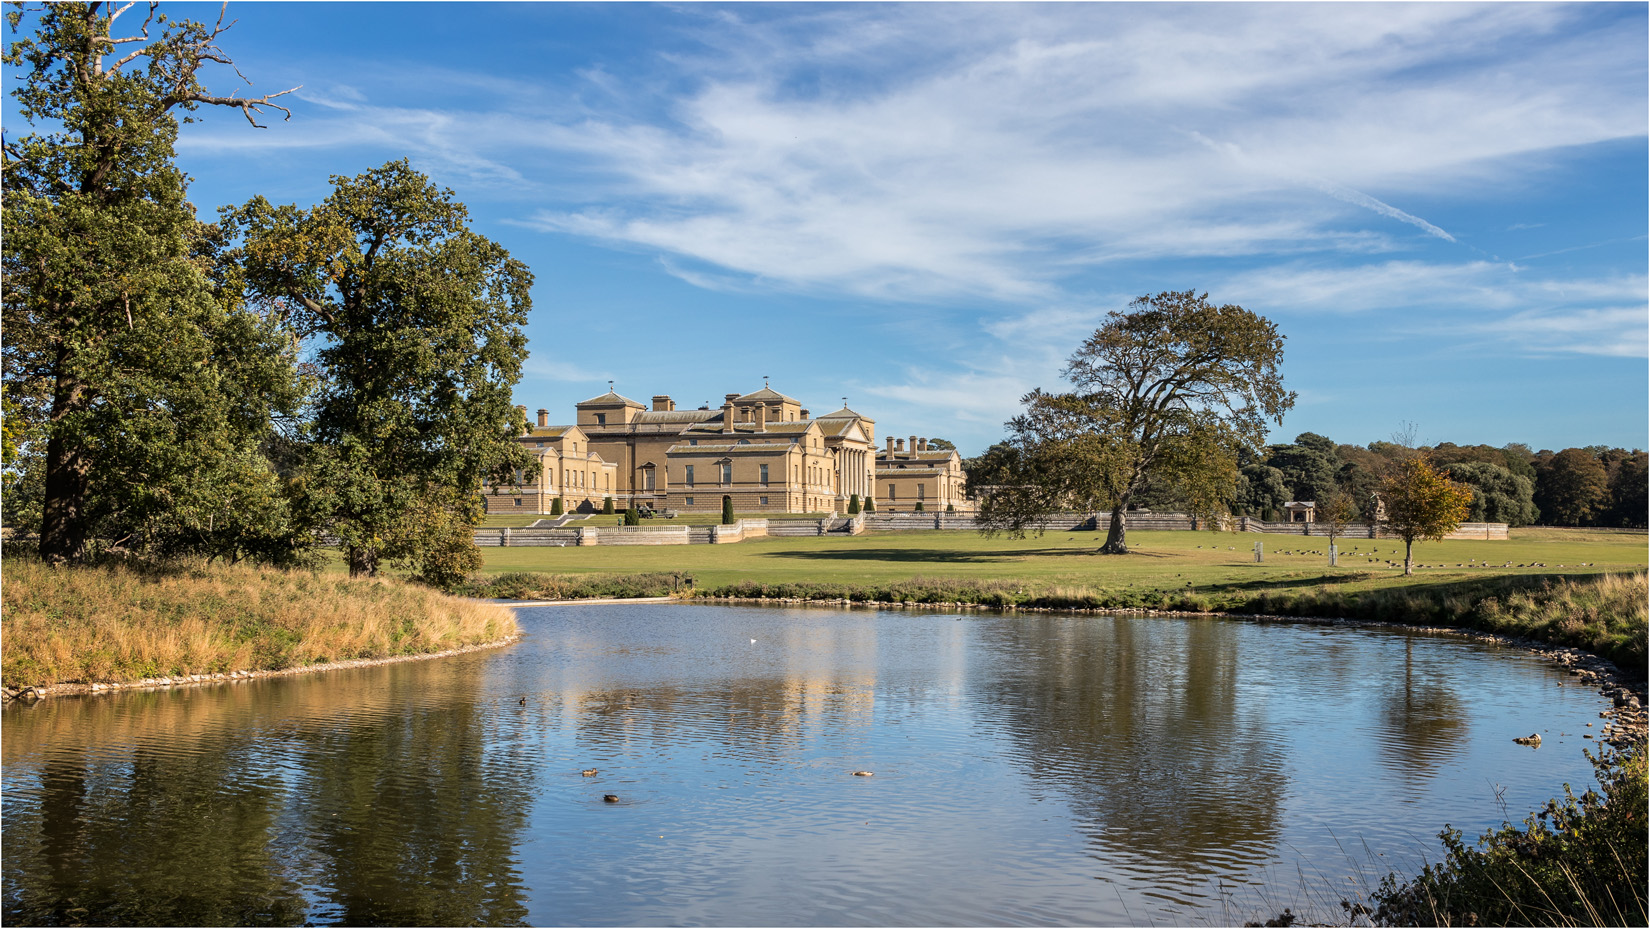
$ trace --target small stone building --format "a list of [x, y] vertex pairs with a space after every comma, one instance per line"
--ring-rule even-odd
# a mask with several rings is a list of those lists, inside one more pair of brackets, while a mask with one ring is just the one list
[[1292, 523], [1305, 523], [1309, 524], [1315, 522], [1315, 501], [1291, 501], [1285, 503], [1282, 508], [1285, 515], [1285, 521]]
[[930, 448], [927, 438], [911, 436], [907, 440], [888, 437], [886, 449], [876, 457], [876, 505], [878, 513], [915, 512], [920, 502], [923, 512], [974, 513], [974, 502], [966, 497], [966, 477], [959, 454], [953, 449]]

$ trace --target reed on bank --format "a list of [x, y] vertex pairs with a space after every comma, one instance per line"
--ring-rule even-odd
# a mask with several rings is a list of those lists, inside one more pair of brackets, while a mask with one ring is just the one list
[[0, 680], [8, 687], [62, 683], [120, 683], [165, 676], [284, 669], [338, 661], [424, 654], [501, 640], [518, 631], [510, 609], [449, 596], [426, 587], [395, 579], [352, 579], [336, 575], [240, 566], [175, 565], [137, 568], [120, 565], [52, 569], [31, 556], [8, 553], [4, 563], [3, 615], [0, 619]]
[[1460, 831], [1447, 827], [1440, 835], [1447, 851], [1443, 860], [1427, 866], [1410, 881], [1389, 875], [1371, 896], [1376, 925], [1429, 926], [1646, 926], [1650, 921], [1646, 843], [1647, 787], [1645, 744], [1640, 743], [1626, 750], [1591, 756], [1600, 787], [1577, 797], [1566, 784], [1563, 798], [1552, 800], [1518, 826], [1508, 823], [1483, 835], [1477, 845], [1467, 845]]

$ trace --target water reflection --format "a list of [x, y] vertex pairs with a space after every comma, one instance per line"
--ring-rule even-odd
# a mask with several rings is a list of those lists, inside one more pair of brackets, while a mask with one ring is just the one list
[[[509, 649], [437, 661], [191, 690], [56, 700], [4, 709], [3, 921], [16, 924], [736, 924], [793, 925], [1222, 923], [1272, 914], [1213, 899], [1209, 889], [1334, 866], [1338, 837], [1371, 843], [1398, 870], [1412, 870], [1445, 820], [1472, 832], [1501, 820], [1492, 775], [1510, 808], [1533, 809], [1562, 783], [1588, 784], [1587, 762], [1558, 733], [1594, 719], [1602, 699], [1577, 687], [1558, 688], [1544, 663], [1453, 639], [1203, 619], [1017, 616], [666, 606], [589, 606], [524, 610], [528, 638]], [[1520, 749], [1498, 733], [1527, 732], [1539, 719], [1556, 726], [1540, 753]]]
[[991, 629], [990, 643], [1005, 656], [991, 685], [992, 700], [1005, 711], [1002, 723], [1016, 744], [1014, 755], [1030, 775], [1064, 795], [1092, 842], [1098, 877], [1127, 880], [1138, 874], [1172, 897], [1198, 896], [1212, 874], [1239, 880], [1247, 869], [1267, 860], [1277, 839], [1281, 797], [1288, 783], [1282, 753], [1265, 727], [1264, 705], [1238, 699], [1239, 625], [1197, 619], [1172, 627], [1111, 617], [1093, 619], [1049, 618]]
[[1460, 696], [1449, 682], [1447, 669], [1431, 661], [1423, 661], [1418, 668], [1415, 653], [1416, 636], [1405, 636], [1401, 673], [1394, 674], [1380, 704], [1380, 722], [1382, 730], [1380, 761], [1391, 772], [1408, 780], [1430, 777], [1442, 766], [1461, 753], [1469, 731]]
[[6, 785], [4, 919], [13, 924], [290, 925], [310, 920], [351, 924], [512, 924], [527, 917], [513, 857], [531, 784], [531, 765], [489, 749], [487, 714], [450, 669], [410, 665], [341, 674], [323, 694], [299, 681], [274, 681], [223, 688], [56, 700], [5, 711], [8, 779], [29, 748], [45, 750], [36, 777]]

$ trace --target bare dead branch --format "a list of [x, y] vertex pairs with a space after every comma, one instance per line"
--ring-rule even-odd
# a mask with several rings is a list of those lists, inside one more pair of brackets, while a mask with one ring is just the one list
[[302, 85], [290, 89], [256, 98], [243, 98], [236, 96], [220, 97], [198, 92], [183, 95], [169, 102], [189, 102], [240, 108], [251, 125], [256, 128], [267, 128], [256, 121], [255, 115], [262, 115], [262, 108], [278, 110], [285, 114], [284, 120], [290, 121], [291, 109], [271, 102], [274, 98], [288, 94], [300, 89]]

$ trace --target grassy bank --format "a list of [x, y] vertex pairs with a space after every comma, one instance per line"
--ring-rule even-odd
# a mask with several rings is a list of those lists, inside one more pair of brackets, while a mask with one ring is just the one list
[[[532, 598], [532, 584], [563, 592], [583, 584], [607, 597], [639, 576], [691, 575], [699, 595], [869, 602], [966, 603], [999, 608], [1151, 609], [1341, 617], [1471, 628], [1585, 648], [1631, 669], [1645, 664], [1647, 536], [1642, 532], [1534, 529], [1515, 531], [1511, 541], [1454, 540], [1416, 545], [1417, 574], [1408, 577], [1387, 562], [1402, 559], [1401, 544], [1390, 540], [1343, 540], [1340, 566], [1328, 567], [1324, 538], [1203, 532], [1133, 532], [1129, 556], [1098, 556], [1095, 532], [1060, 532], [1023, 540], [987, 539], [970, 532], [868, 533], [860, 536], [766, 539], [731, 545], [484, 549], [486, 577], [511, 578], [508, 593], [475, 588], [476, 595]], [[1265, 561], [1255, 563], [1252, 549], [1258, 539], [1265, 547]], [[636, 596], [670, 593], [656, 582]]]
[[395, 580], [353, 580], [335, 575], [238, 567], [215, 567], [140, 573], [123, 567], [52, 569], [29, 557], [8, 555], [4, 567], [1, 680], [8, 687], [77, 682], [123, 683], [152, 677], [283, 669], [336, 661], [422, 654], [499, 640], [517, 631], [509, 609], [446, 596], [430, 589]]
[[692, 576], [676, 573], [661, 573], [622, 575], [589, 574], [575, 575], [555, 575], [527, 572], [515, 572], [492, 576], [475, 577], [460, 593], [470, 597], [512, 600], [625, 599], [669, 596], [689, 590], [693, 584]]
[[1467, 628], [1582, 648], [1629, 668], [1645, 666], [1648, 596], [1645, 574], [1561, 578], [1512, 576], [1393, 588], [1347, 589], [1329, 585], [1300, 588], [1158, 590], [1154, 588], [1111, 588], [1064, 587], [1002, 581], [969, 581], [921, 577], [889, 584], [862, 584], [799, 582], [771, 584], [747, 581], [696, 590], [697, 596], [929, 604], [972, 604], [996, 608], [1049, 609], [1149, 609], [1200, 612], [1254, 613], [1360, 619]]

